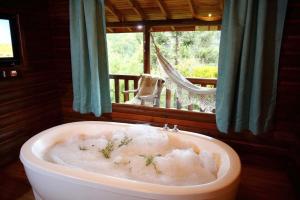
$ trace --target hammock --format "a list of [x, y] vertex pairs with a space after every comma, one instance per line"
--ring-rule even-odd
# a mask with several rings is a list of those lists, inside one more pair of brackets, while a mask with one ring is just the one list
[[[206, 108], [210, 106], [209, 110], [213, 110], [214, 105], [213, 105], [215, 100], [216, 88], [200, 87], [196, 85], [195, 85], [188, 80], [173, 67], [160, 52], [159, 48], [157, 46], [154, 41], [152, 34], [151, 33], [152, 40], [160, 67], [161, 67], [167, 76], [166, 80], [165, 85], [167, 89], [174, 89], [175, 84], [177, 97], [179, 96], [181, 98], [178, 98], [181, 102], [188, 105], [194, 102], [199, 102], [199, 97], [203, 104], [204, 103]], [[183, 94], [183, 90], [187, 92], [187, 94]]]

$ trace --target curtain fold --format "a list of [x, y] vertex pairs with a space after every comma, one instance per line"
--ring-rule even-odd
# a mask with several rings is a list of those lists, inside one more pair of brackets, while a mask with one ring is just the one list
[[240, 132], [249, 129], [252, 133], [257, 134], [267, 131], [271, 127], [276, 101], [278, 67], [282, 35], [287, 4], [287, 0], [226, 0], [222, 24], [219, 59], [219, 66], [217, 90], [216, 105], [216, 116], [217, 126], [220, 131], [226, 133], [230, 131]]
[[109, 86], [109, 77], [107, 53], [106, 34], [105, 13], [103, 0], [70, 0], [70, 37], [71, 51], [72, 71], [73, 93], [73, 109], [78, 112], [83, 113], [93, 113], [97, 116], [99, 116], [103, 113], [111, 112], [112, 108], [111, 104]]

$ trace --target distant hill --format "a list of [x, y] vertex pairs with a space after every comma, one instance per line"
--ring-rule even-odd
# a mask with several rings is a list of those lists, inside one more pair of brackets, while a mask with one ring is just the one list
[[10, 44], [0, 44], [0, 58], [7, 57], [13, 57], [12, 45]]

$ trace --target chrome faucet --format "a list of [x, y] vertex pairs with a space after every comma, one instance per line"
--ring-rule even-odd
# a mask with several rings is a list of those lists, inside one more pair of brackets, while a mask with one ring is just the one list
[[168, 131], [169, 129], [168, 124], [164, 124], [163, 130]]
[[174, 125], [173, 129], [171, 130], [174, 132], [178, 132], [179, 130], [177, 126], [178, 125]]

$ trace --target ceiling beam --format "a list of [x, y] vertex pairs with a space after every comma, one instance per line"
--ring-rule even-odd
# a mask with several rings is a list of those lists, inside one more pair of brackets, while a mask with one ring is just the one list
[[108, 11], [112, 13], [111, 14], [115, 16], [118, 20], [118, 21], [122, 22], [120, 21], [124, 21], [124, 18], [121, 14], [109, 0], [105, 0], [105, 6]]
[[168, 13], [165, 7], [163, 2], [160, 0], [156, 0], [156, 2], [160, 9], [166, 19], [170, 18]]
[[213, 26], [217, 25], [221, 25], [222, 21], [221, 20], [215, 21], [206, 21], [198, 19], [169, 19], [167, 20], [153, 20], [137, 21], [117, 22], [108, 22], [107, 21], [106, 26], [111, 28], [126, 27], [135, 27], [139, 25], [146, 25], [151, 27], [154, 26], [174, 26], [178, 25], [183, 26], [206, 26], [213, 25]]
[[139, 16], [142, 20], [145, 20], [146, 19], [145, 15], [142, 10], [138, 3], [134, 0], [128, 0], [128, 2], [132, 8]]
[[193, 2], [193, 0], [189, 0], [187, 1], [189, 5], [189, 7], [192, 13], [192, 14], [193, 19], [196, 15], [196, 11], [195, 6]]
[[219, 2], [221, 12], [223, 13], [224, 7], [224, 0], [220, 0], [220, 4]]

